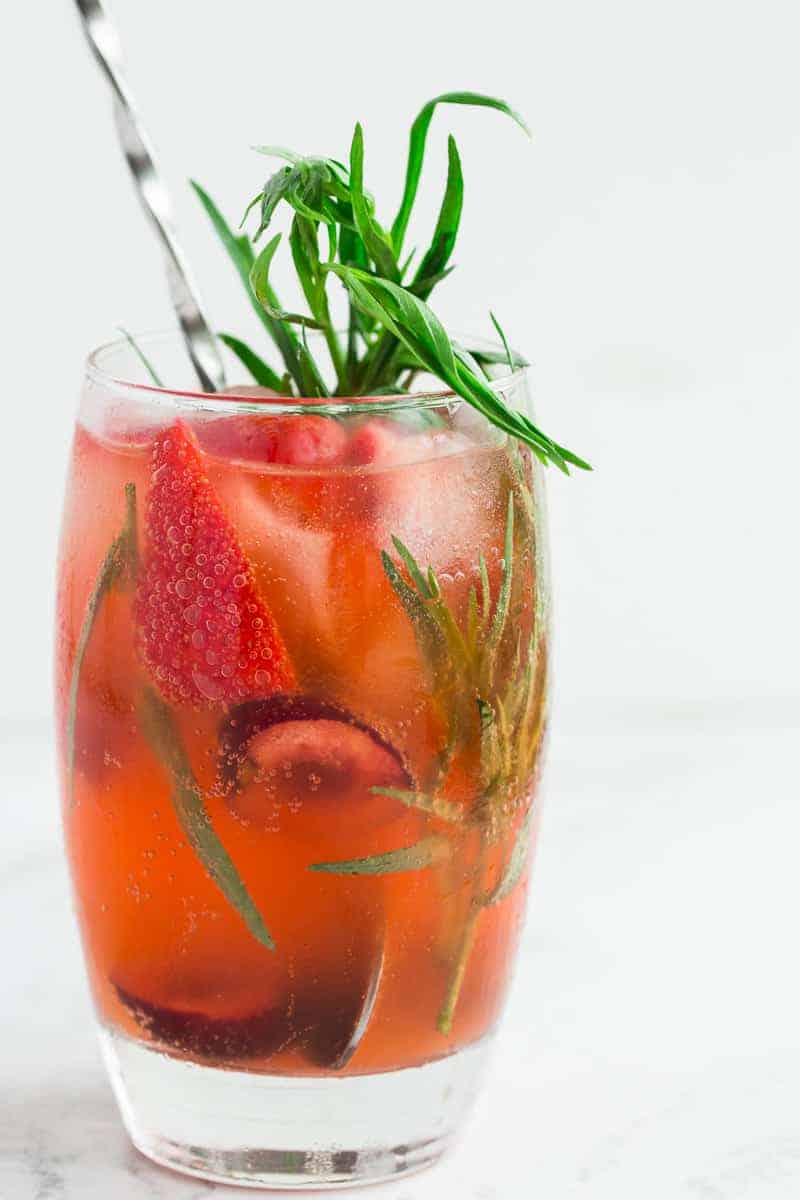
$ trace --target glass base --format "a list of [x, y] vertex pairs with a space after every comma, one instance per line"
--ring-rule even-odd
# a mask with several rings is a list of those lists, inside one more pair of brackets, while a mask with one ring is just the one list
[[102, 1050], [126, 1128], [136, 1148], [159, 1164], [206, 1180], [251, 1187], [300, 1188], [336, 1188], [376, 1182], [420, 1170], [436, 1161], [454, 1140], [472, 1106], [488, 1055], [488, 1039], [422, 1067], [369, 1075], [318, 1078], [274, 1076], [213, 1068], [175, 1059], [109, 1030], [100, 1030]]

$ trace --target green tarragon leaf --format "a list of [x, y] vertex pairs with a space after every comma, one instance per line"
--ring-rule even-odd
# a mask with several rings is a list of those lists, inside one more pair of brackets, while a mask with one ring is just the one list
[[208, 193], [193, 179], [191, 185], [221, 242], [237, 270], [255, 309], [261, 315], [254, 297], [250, 291], [249, 278], [255, 255], [249, 239], [245, 234], [238, 235], [232, 230], [219, 209]]
[[446, 660], [446, 645], [442, 634], [418, 593], [406, 583], [389, 554], [382, 550], [381, 558], [385, 574], [412, 623], [421, 655], [431, 675], [431, 682], [436, 683], [440, 671]]
[[374, 217], [372, 204], [363, 189], [363, 168], [364, 154], [363, 131], [361, 125], [357, 123], [353, 136], [350, 155], [350, 181], [352, 209], [357, 229], [368, 255], [374, 262], [380, 274], [391, 280], [400, 281], [400, 271], [389, 234], [383, 229]]
[[460, 158], [455, 140], [451, 135], [448, 140], [448, 172], [445, 193], [431, 244], [420, 264], [410, 289], [422, 299], [427, 299], [436, 284], [445, 278], [451, 268], [447, 268], [457, 237], [463, 205], [463, 175]]
[[287, 325], [293, 314], [282, 314], [279, 301], [269, 279], [271, 265], [282, 235], [277, 233], [264, 247], [253, 264], [249, 278], [252, 291], [264, 315], [274, 326], [273, 335], [301, 396], [324, 397], [328, 394], [325, 384], [314, 363], [295, 334]]
[[481, 627], [484, 628], [488, 623], [491, 613], [491, 587], [488, 572], [488, 568], [485, 556], [482, 552], [479, 557], [479, 568], [481, 588]]
[[500, 393], [493, 390], [485, 376], [479, 377], [457, 349], [436, 315], [424, 301], [400, 285], [359, 270], [328, 263], [325, 269], [337, 274], [343, 281], [355, 306], [397, 338], [424, 366], [486, 417], [494, 425], [529, 445], [543, 462], [551, 462], [569, 474], [568, 462], [590, 471], [589, 465], [550, 439], [522, 413], [508, 407]]
[[297, 165], [301, 160], [301, 156], [287, 148], [276, 145], [256, 145], [252, 147], [255, 152], [268, 157], [276, 157], [284, 160], [292, 165]]
[[155, 386], [159, 388], [163, 388], [164, 384], [152, 363], [134, 338], [128, 330], [121, 326], [117, 327], [150, 377]]
[[330, 323], [325, 297], [324, 283], [325, 277], [321, 271], [317, 232], [318, 225], [305, 217], [296, 214], [292, 223], [289, 241], [293, 261], [301, 287], [312, 313], [318, 321], [320, 329]]
[[143, 728], [155, 753], [171, 776], [174, 787], [172, 799], [176, 814], [190, 844], [208, 874], [240, 916], [251, 934], [265, 947], [274, 951], [275, 944], [259, 912], [228, 853], [214, 829], [206, 809], [203, 794], [196, 780], [171, 711], [152, 689], [146, 688], [143, 694], [141, 708]]
[[397, 536], [392, 535], [392, 543], [403, 562], [420, 595], [427, 600], [432, 599], [433, 593], [418, 564], [411, 552]]
[[265, 311], [279, 321], [300, 326], [307, 329], [318, 330], [324, 330], [327, 326], [316, 319], [305, 314], [297, 313], [275, 308], [265, 304]]
[[402, 286], [360, 270], [331, 264], [325, 268], [339, 275], [357, 306], [367, 315], [381, 324], [410, 350], [413, 356], [425, 367], [448, 383], [455, 379], [456, 362], [452, 345], [446, 331], [427, 305]]
[[521, 879], [528, 861], [531, 838], [533, 818], [533, 811], [531, 807], [526, 815], [517, 835], [512, 852], [503, 874], [497, 886], [484, 903], [488, 907], [498, 904], [508, 896], [515, 888]]
[[[508, 497], [507, 514], [501, 584], [493, 619], [487, 642], [487, 648], [492, 656], [500, 644], [506, 624], [510, 601], [513, 576], [514, 523], [515, 512], [513, 492], [511, 490]], [[490, 668], [490, 679], [492, 673]]]
[[[319, 223], [297, 212], [293, 220], [289, 240], [293, 262], [305, 297], [311, 311], [313, 320], [303, 317], [298, 318], [298, 323], [308, 328], [317, 328], [323, 332], [339, 385], [346, 382], [345, 362], [337, 335], [332, 324], [326, 289], [329, 276], [322, 269], [319, 251], [318, 233]], [[337, 228], [336, 224], [326, 224], [330, 253], [327, 261], [334, 261], [338, 247]]]
[[480, 729], [480, 751], [481, 779], [483, 791], [478, 803], [479, 808], [486, 811], [486, 801], [493, 793], [500, 780], [501, 772], [501, 751], [497, 717], [494, 707], [487, 701], [479, 697], [477, 701]]
[[489, 380], [489, 377], [484, 366], [472, 351], [455, 341], [453, 345], [455, 356], [476, 378]]
[[278, 306], [274, 291], [269, 281], [269, 275], [272, 261], [280, 243], [282, 235], [278, 233], [263, 247], [258, 256], [254, 261], [249, 274], [249, 284], [256, 299], [261, 308], [269, 314], [270, 308]]
[[282, 379], [260, 356], [241, 340], [227, 333], [218, 333], [218, 337], [236, 356], [249, 372], [257, 384], [283, 395], [285, 391]]
[[[281, 354], [289, 374], [302, 394], [303, 389], [298, 350], [299, 342], [292, 330], [269, 315], [257, 296], [251, 284], [251, 275], [255, 267], [256, 257], [249, 238], [244, 234], [235, 234], [210, 196], [198, 183], [192, 180], [192, 186], [208, 216], [222, 244], [236, 268], [252, 306]], [[274, 291], [270, 290], [268, 305], [277, 309], [282, 307]]]
[[400, 253], [418, 189], [424, 158], [427, 135], [436, 107], [441, 104], [453, 104], [492, 108], [510, 117], [530, 136], [530, 132], [522, 117], [503, 100], [473, 92], [462, 91], [441, 94], [430, 101], [422, 108], [411, 128], [404, 191], [400, 207], [392, 227], [392, 237], [396, 253]]
[[411, 845], [400, 849], [362, 858], [352, 860], [316, 863], [310, 866], [309, 870], [318, 873], [352, 876], [370, 875], [374, 876], [426, 869], [442, 861], [448, 852], [449, 844], [446, 838], [438, 835], [430, 835]]
[[[493, 350], [473, 347], [471, 353], [474, 360], [483, 368], [500, 364], [506, 364], [508, 360], [508, 355], [505, 349], [501, 350]], [[513, 369], [530, 367], [530, 361], [517, 352], [511, 350]]]
[[272, 175], [248, 206], [243, 217], [243, 225], [253, 209], [260, 206], [261, 218], [254, 240], [258, 240], [268, 228], [277, 207], [283, 201], [297, 213], [314, 222], [354, 227], [348, 171], [335, 160], [312, 156], [304, 157], [279, 147], [253, 147], [260, 153], [272, 154], [287, 161], [290, 165], [281, 168]]
[[435, 795], [429, 795], [414, 791], [389, 787], [375, 786], [370, 789], [373, 794], [385, 796], [396, 800], [408, 807], [453, 823], [462, 823], [465, 815], [464, 811], [460, 806], [450, 803]]
[[504, 331], [494, 313], [490, 311], [490, 318], [502, 343], [506, 357], [506, 361], [510, 371], [513, 373], [514, 369], [514, 358], [510, 349], [508, 341]]
[[286, 198], [293, 181], [294, 169], [290, 167], [284, 167], [277, 172], [268, 180], [259, 196], [255, 197], [246, 210], [242, 220], [244, 225], [250, 212], [253, 208], [260, 204], [261, 211], [259, 225], [253, 239], [256, 243], [268, 228], [275, 210], [282, 199]]

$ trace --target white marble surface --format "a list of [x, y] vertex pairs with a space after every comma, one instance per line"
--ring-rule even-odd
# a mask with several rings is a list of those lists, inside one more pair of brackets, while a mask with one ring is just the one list
[[[800, 1194], [800, 1015], [797, 956], [800, 713], [797, 708], [753, 705], [749, 710], [709, 707], [669, 714], [623, 709], [596, 714], [590, 722], [565, 715], [552, 747], [547, 806], [527, 937], [490, 1084], [461, 1148], [432, 1172], [358, 1194], [398, 1200], [788, 1200]], [[0, 842], [0, 1072], [0, 1197], [4, 1200], [197, 1200], [228, 1189], [182, 1179], [150, 1165], [129, 1146], [121, 1129], [96, 1048], [61, 854], [51, 760], [44, 729], [5, 727], [2, 746], [3, 818]]]

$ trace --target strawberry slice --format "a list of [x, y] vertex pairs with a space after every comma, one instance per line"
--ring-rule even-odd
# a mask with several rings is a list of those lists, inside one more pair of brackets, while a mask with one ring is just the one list
[[264, 461], [301, 467], [324, 467], [341, 464], [347, 443], [347, 434], [341, 423], [332, 418], [315, 415], [290, 415], [266, 424], [264, 441]]
[[191, 1058], [231, 1061], [271, 1055], [290, 1039], [285, 1012], [289, 1003], [276, 1004], [239, 1015], [225, 1016], [209, 1016], [199, 1008], [165, 1006], [146, 1000], [116, 984], [117, 995], [136, 1021], [156, 1041], [177, 1050]]
[[[333, 794], [380, 784], [412, 789], [413, 782], [398, 750], [372, 727], [346, 710], [326, 701], [307, 695], [282, 696], [252, 701], [232, 711], [225, 719], [220, 733], [219, 786], [225, 796], [236, 797], [254, 768], [261, 774], [273, 778], [279, 775], [290, 776], [293, 768], [304, 764], [328, 776], [329, 789]], [[316, 776], [311, 790], [318, 790], [322, 778]]]
[[139, 653], [166, 700], [206, 708], [293, 689], [294, 673], [276, 623], [257, 590], [250, 565], [204, 471], [202, 455], [191, 432], [180, 420], [156, 438], [153, 448], [152, 481], [147, 503], [146, 520], [148, 547], [135, 600]]
[[202, 423], [197, 430], [201, 445], [213, 455], [245, 461], [285, 465], [303, 468], [323, 468], [338, 465], [343, 461], [347, 445], [347, 434], [341, 424], [333, 418], [316, 415], [268, 415], [242, 414], [219, 417]]
[[343, 857], [357, 857], [379, 852], [390, 828], [402, 833], [416, 818], [397, 798], [373, 792], [373, 788], [413, 790], [414, 783], [400, 752], [375, 729], [337, 705], [310, 695], [294, 694], [250, 701], [226, 712], [220, 733], [217, 785], [235, 816], [258, 830], [277, 819], [282, 834], [307, 843], [316, 842], [322, 857], [338, 855], [340, 842], [347, 843]]

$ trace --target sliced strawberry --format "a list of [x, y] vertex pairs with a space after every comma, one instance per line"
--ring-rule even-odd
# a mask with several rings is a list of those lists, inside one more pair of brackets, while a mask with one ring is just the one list
[[217, 456], [251, 462], [270, 463], [309, 468], [334, 466], [343, 462], [348, 440], [347, 435], [341, 423], [332, 418], [315, 415], [280, 415], [232, 414], [204, 422], [197, 428], [198, 437], [204, 449]]
[[263, 461], [262, 433], [265, 422], [254, 414], [230, 414], [203, 421], [195, 426], [195, 432], [203, 451], [220, 458], [244, 462], [258, 462]]
[[250, 565], [241, 549], [235, 533], [205, 473], [202, 456], [191, 432], [179, 421], [154, 441], [153, 468], [146, 517], [148, 547], [137, 592], [136, 613], [139, 652], [163, 696], [170, 701], [206, 707], [289, 690], [294, 686], [294, 672], [273, 617], [257, 591]]
[[355, 905], [351, 902], [343, 907], [338, 906], [337, 916], [347, 924], [346, 953], [311, 963], [310, 979], [313, 986], [297, 987], [294, 998], [294, 1019], [305, 1056], [314, 1066], [329, 1070], [342, 1070], [355, 1054], [370, 1023], [383, 975], [385, 934], [382, 919], [367, 905]]
[[290, 415], [264, 422], [265, 442], [265, 461], [303, 467], [320, 467], [336, 465], [342, 462], [348, 438], [342, 424], [334, 418], [312, 415]]
[[369, 909], [346, 901], [337, 908], [338, 935], [335, 947], [326, 939], [321, 943], [288, 942], [269, 966], [277, 971], [271, 988], [257, 988], [258, 974], [242, 995], [222, 970], [190, 981], [194, 986], [182, 987], [175, 979], [166, 993], [154, 998], [152, 980], [149, 988], [112, 979], [117, 996], [140, 1028], [156, 1043], [191, 1059], [224, 1063], [270, 1058], [291, 1046], [316, 1067], [340, 1071], [356, 1051], [370, 1020], [382, 974], [384, 937], [382, 923]]
[[245, 1013], [227, 1016], [212, 1016], [198, 1008], [160, 1005], [142, 998], [118, 985], [117, 994], [134, 1019], [155, 1041], [191, 1057], [226, 1062], [273, 1055], [292, 1036], [286, 1017], [287, 1003], [283, 998], [279, 1004]]
[[372, 792], [375, 787], [411, 789], [414, 784], [399, 752], [372, 727], [343, 709], [310, 696], [277, 696], [245, 703], [225, 718], [220, 738], [219, 785], [233, 813], [254, 825], [268, 824], [278, 810], [284, 832], [328, 843], [340, 837], [374, 836], [375, 832], [407, 815], [407, 811], [398, 800]]
[[269, 774], [301, 763], [315, 766], [336, 777], [347, 776], [342, 785], [351, 786], [368, 778], [373, 783], [384, 782], [410, 789], [412, 782], [400, 753], [372, 727], [345, 710], [329, 702], [305, 695], [278, 695], [245, 703], [225, 718], [220, 737], [219, 779], [222, 791], [229, 796], [240, 790], [247, 764]]
[[[230, 413], [205, 418], [195, 424], [194, 431], [203, 450], [216, 456], [244, 461], [261, 461], [263, 457], [263, 431], [266, 424], [257, 414], [240, 413], [233, 407]], [[275, 392], [257, 385], [242, 385], [226, 389], [226, 396], [242, 398], [253, 404], [258, 404], [268, 411], [271, 403], [277, 400], [285, 399]]]

